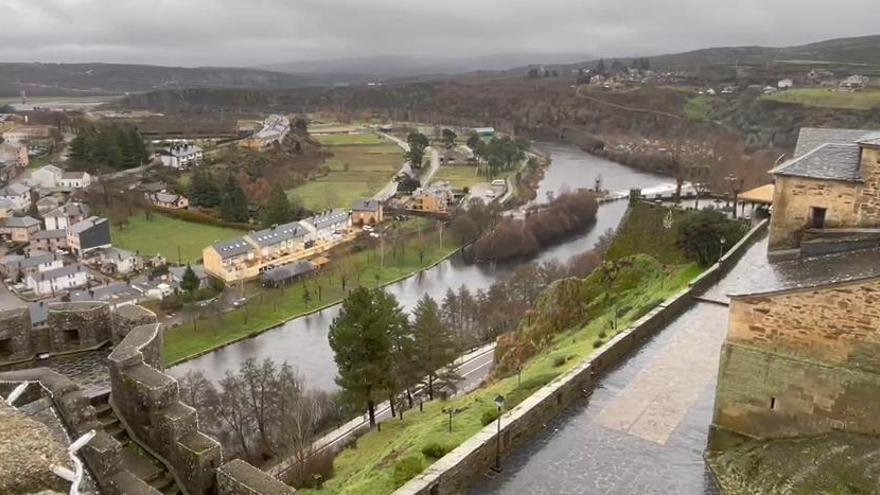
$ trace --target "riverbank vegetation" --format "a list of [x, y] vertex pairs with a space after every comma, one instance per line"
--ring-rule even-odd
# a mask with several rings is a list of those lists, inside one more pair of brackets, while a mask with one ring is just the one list
[[[568, 266], [568, 277], [558, 263], [543, 264], [490, 288], [489, 292], [505, 302], [495, 305], [485, 296], [474, 298], [485, 302], [475, 305], [460, 293], [449, 292], [441, 307], [447, 324], [463, 330], [473, 329], [473, 323], [496, 313], [504, 321], [496, 350], [497, 366], [487, 385], [468, 394], [448, 400], [427, 402], [422, 409], [408, 411], [358, 439], [356, 448], [347, 449], [334, 460], [334, 476], [319, 490], [305, 492], [331, 494], [390, 493], [498, 417], [494, 399], [499, 395], [505, 397], [505, 407], [512, 408], [540, 388], [580, 363], [615, 335], [683, 288], [703, 269], [684, 252], [677, 257], [678, 263], [666, 264], [653, 258], [654, 243], [642, 242], [643, 250], [602, 262], [598, 256], [602, 251], [623, 253], [624, 249], [615, 247], [616, 240], [609, 245], [605, 235], [598, 250], [587, 253]], [[665, 245], [658, 251], [677, 249], [678, 235], [671, 235], [658, 240]], [[642, 222], [631, 220], [621, 225], [622, 242], [629, 238], [629, 231]], [[550, 275], [555, 265], [557, 275]], [[639, 217], [638, 211], [630, 217]], [[636, 251], [636, 245], [627, 250]]]
[[276, 289], [257, 289], [243, 308], [223, 313], [214, 305], [192, 308], [188, 323], [165, 331], [164, 351], [166, 363], [171, 365], [224, 345], [269, 329], [288, 320], [339, 302], [353, 289], [360, 286], [373, 287], [384, 285], [408, 276], [449, 256], [461, 247], [453, 236], [442, 234], [440, 228], [420, 219], [402, 223], [387, 233], [383, 245], [373, 239], [363, 239], [333, 255], [330, 265], [316, 276], [286, 288]]
[[595, 222], [598, 204], [594, 194], [586, 191], [580, 191], [560, 195], [546, 206], [522, 219], [507, 218], [500, 222], [493, 230], [476, 241], [473, 246], [473, 256], [479, 262], [499, 261], [532, 255], [574, 233], [583, 231], [587, 226]]

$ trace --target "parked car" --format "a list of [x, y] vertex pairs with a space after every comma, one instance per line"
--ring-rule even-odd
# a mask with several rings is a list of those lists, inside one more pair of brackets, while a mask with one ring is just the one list
[[492, 187], [493, 186], [504, 186], [506, 185], [506, 181], [502, 179], [496, 179], [491, 182]]

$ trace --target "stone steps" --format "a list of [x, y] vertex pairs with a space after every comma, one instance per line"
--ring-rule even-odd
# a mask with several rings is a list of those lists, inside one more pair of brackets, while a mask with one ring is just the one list
[[143, 449], [132, 440], [116, 415], [109, 403], [109, 393], [93, 396], [90, 400], [91, 405], [95, 408], [97, 418], [105, 432], [113, 437], [123, 445], [122, 454], [122, 462], [124, 467], [135, 476], [158, 491], [166, 495], [178, 495], [182, 493], [173, 477], [167, 469], [164, 464]]

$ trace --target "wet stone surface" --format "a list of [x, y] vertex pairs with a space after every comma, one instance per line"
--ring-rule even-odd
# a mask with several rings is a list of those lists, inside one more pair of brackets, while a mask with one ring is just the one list
[[[590, 396], [574, 405], [528, 445], [503, 459], [503, 473], [481, 479], [470, 490], [470, 494], [653, 494], [714, 495], [720, 493], [702, 458], [711, 421], [719, 355], [727, 324], [727, 307], [711, 302], [700, 302], [674, 321], [619, 367], [607, 374]], [[744, 256], [741, 262], [709, 294], [711, 300], [726, 301], [725, 293], [758, 264], [765, 262], [766, 242], [757, 242]]]
[[35, 366], [50, 368], [68, 377], [82, 387], [84, 394], [88, 397], [110, 390], [109, 372], [106, 359], [110, 351], [109, 347], [97, 350], [81, 352], [65, 355], [55, 356], [45, 360], [36, 361]]

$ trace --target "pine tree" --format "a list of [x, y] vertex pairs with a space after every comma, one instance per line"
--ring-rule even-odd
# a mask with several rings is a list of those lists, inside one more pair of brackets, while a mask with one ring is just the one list
[[343, 302], [340, 311], [331, 324], [328, 337], [338, 369], [337, 383], [343, 391], [343, 397], [354, 406], [360, 408], [367, 407], [370, 425], [375, 425], [375, 406], [393, 382], [393, 336], [401, 334], [401, 328], [408, 323], [396, 299], [382, 289], [369, 289], [361, 287], [352, 292]]
[[233, 176], [229, 175], [223, 187], [221, 203], [220, 204], [220, 217], [224, 220], [230, 222], [247, 222], [248, 218], [248, 209], [247, 200], [243, 190]]
[[191, 266], [187, 264], [186, 270], [185, 270], [180, 283], [180, 287], [185, 291], [191, 295], [199, 288], [200, 282], [197, 276]]
[[263, 214], [262, 223], [267, 227], [274, 225], [279, 225], [293, 220], [293, 213], [290, 202], [287, 197], [286, 194], [278, 183], [272, 189]]
[[450, 387], [454, 388], [455, 383], [461, 378], [452, 370], [446, 367], [456, 359], [458, 346], [454, 335], [441, 319], [440, 310], [436, 302], [426, 294], [419, 301], [413, 312], [413, 329], [415, 360], [420, 364], [430, 400], [434, 398], [435, 389]]

